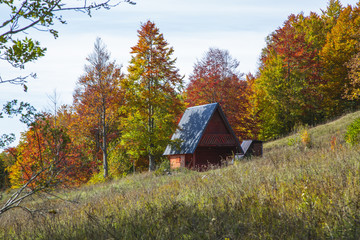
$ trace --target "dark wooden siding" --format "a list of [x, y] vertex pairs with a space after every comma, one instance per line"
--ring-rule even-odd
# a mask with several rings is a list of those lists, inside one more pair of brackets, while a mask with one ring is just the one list
[[225, 125], [225, 124], [223, 120], [220, 115], [218, 110], [216, 110], [213, 115], [208, 124], [205, 130], [204, 134], [231, 134]]
[[235, 153], [236, 149], [236, 147], [198, 147], [196, 150], [196, 155], [195, 168], [199, 169], [200, 170], [205, 170], [209, 167], [215, 166], [221, 166], [221, 165], [226, 159], [226, 157], [231, 156]]
[[234, 137], [227, 128], [221, 116], [220, 115], [218, 109], [213, 115], [206, 128], [204, 132], [204, 134], [201, 140], [200, 141], [199, 146], [236, 146], [236, 140]]
[[263, 146], [262, 142], [253, 142], [252, 147], [252, 154], [255, 156], [262, 156], [263, 152]]

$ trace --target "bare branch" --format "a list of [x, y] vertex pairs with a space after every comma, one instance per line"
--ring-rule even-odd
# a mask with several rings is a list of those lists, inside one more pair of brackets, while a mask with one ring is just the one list
[[[126, 0], [120, 1], [114, 4], [110, 4], [111, 0], [109, 0], [99, 3], [92, 3], [88, 6], [87, 1], [84, 1], [84, 5], [80, 7], [71, 7], [61, 8], [60, 4], [61, 0], [56, 1], [58, 2], [53, 3], [52, 7], [46, 10], [46, 13], [54, 13], [64, 11], [78, 11], [90, 14], [91, 10], [96, 10], [101, 8], [108, 9], [118, 6], [121, 3], [128, 3], [133, 5], [137, 3], [130, 0]], [[45, 25], [41, 23], [41, 17], [45, 16], [38, 16], [39, 19], [35, 20], [34, 21], [28, 18], [23, 17], [20, 13], [24, 7], [26, 0], [15, 14], [14, 14], [10, 20], [4, 22], [0, 28], [4, 27], [13, 21], [12, 27], [11, 25], [10, 30], [4, 33], [0, 34], [0, 37], [4, 37], [8, 35], [13, 35], [26, 30], [33, 27], [38, 24]], [[19, 26], [18, 23], [19, 18], [23, 18], [31, 21], [31, 23], [19, 29], [15, 30]], [[47, 23], [48, 25], [52, 25], [52, 23]], [[56, 18], [56, 16], [53, 17]]]
[[34, 73], [32, 73], [26, 76], [21, 76], [10, 79], [8, 79], [4, 80], [0, 75], [0, 84], [4, 83], [8, 83], [16, 85], [22, 85], [26, 83], [27, 83], [27, 79], [30, 77], [31, 78], [36, 78], [36, 74]]
[[9, 210], [13, 208], [18, 207], [23, 200], [28, 197], [40, 191], [44, 190], [45, 187], [37, 187], [33, 189], [21, 196], [21, 195], [26, 188], [27, 190], [28, 185], [32, 183], [38, 176], [46, 170], [47, 169], [43, 169], [43, 170], [38, 172], [31, 177], [27, 182], [12, 195], [4, 205], [4, 206], [0, 208], [0, 215]]
[[7, 25], [15, 20], [15, 19], [19, 17], [20, 10], [21, 12], [23, 8], [26, 3], [26, 2], [25, 0], [22, 4], [22, 5], [19, 9], [16, 14], [13, 15], [11, 19], [4, 22], [0, 27], [1, 28], [5, 27]]
[[10, 29], [10, 30], [0, 35], [0, 37], [4, 36], [4, 37], [8, 35], [12, 35], [17, 33], [22, 32], [34, 26], [40, 22], [40, 20], [36, 20], [38, 21], [34, 21], [30, 24], [24, 27], [17, 30], [12, 30], [16, 27]]

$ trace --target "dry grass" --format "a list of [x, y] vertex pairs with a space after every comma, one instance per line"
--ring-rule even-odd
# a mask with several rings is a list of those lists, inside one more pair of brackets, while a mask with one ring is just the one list
[[198, 239], [360, 239], [360, 155], [359, 148], [351, 148], [343, 143], [344, 128], [356, 117], [360, 116], [360, 111], [333, 122], [309, 130], [312, 143], [310, 148], [301, 145], [301, 141], [288, 141], [300, 137], [293, 136], [266, 144], [264, 157], [238, 162], [233, 166], [201, 173], [186, 171], [173, 173], [169, 176], [156, 176], [148, 173], [131, 176], [116, 181], [60, 192], [61, 196], [73, 203], [55, 198], [48, 200], [38, 197], [27, 204], [42, 211], [32, 215], [19, 209], [0, 217], [0, 238], [11, 239]]

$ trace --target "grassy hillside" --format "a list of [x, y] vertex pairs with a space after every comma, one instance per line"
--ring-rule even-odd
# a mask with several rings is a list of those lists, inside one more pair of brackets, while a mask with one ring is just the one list
[[9, 212], [0, 217], [0, 239], [180, 239], [360, 239], [360, 148], [351, 148], [345, 144], [343, 138], [346, 126], [354, 119], [360, 116], [360, 112], [355, 112], [333, 122], [307, 130], [311, 137], [311, 147], [304, 147], [301, 141], [301, 132], [276, 141], [265, 144], [263, 157], [238, 162], [233, 166], [201, 173], [184, 170], [168, 175], [157, 176], [149, 173], [135, 175], [107, 183], [83, 187], [79, 189], [63, 191], [58, 193], [63, 199], [55, 198], [49, 200], [40, 195], [27, 203], [31, 207], [39, 210], [32, 215], [20, 209]]

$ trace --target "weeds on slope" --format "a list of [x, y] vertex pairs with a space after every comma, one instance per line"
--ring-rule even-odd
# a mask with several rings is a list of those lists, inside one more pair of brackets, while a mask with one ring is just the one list
[[[84, 187], [78, 190], [61, 193], [66, 198], [77, 203], [70, 203], [56, 199], [46, 202], [47, 208], [55, 210], [31, 215], [22, 211], [16, 211], [0, 219], [0, 238], [11, 239], [198, 239], [360, 239], [360, 152], [358, 148], [348, 147], [343, 141], [343, 135], [338, 131], [322, 136], [323, 141], [313, 140], [311, 147], [301, 147], [297, 145], [265, 146], [264, 156], [260, 158], [246, 159], [232, 166], [200, 173], [191, 171], [175, 172], [169, 176], [157, 176], [147, 173], [128, 177], [117, 181]], [[28, 204], [46, 204], [35, 199]]]

